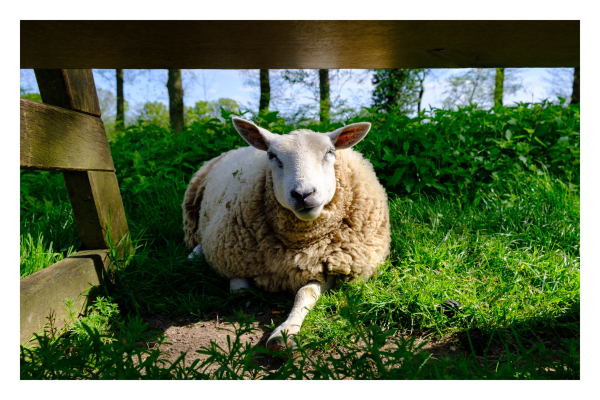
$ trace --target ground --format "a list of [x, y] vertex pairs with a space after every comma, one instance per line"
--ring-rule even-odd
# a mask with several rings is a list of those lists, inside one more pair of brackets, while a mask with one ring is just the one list
[[[224, 320], [222, 315], [214, 315], [202, 321], [195, 322], [189, 321], [175, 321], [167, 317], [156, 315], [144, 317], [144, 321], [148, 324], [150, 328], [163, 333], [166, 337], [166, 344], [161, 347], [169, 361], [173, 362], [180, 356], [181, 352], [187, 353], [185, 361], [186, 366], [190, 366], [196, 359], [205, 360], [207, 356], [195, 352], [202, 347], [210, 347], [210, 342], [213, 341], [224, 349], [227, 349], [227, 336], [235, 337], [232, 324]], [[270, 311], [252, 307], [245, 310], [246, 315], [254, 314], [254, 327], [259, 328], [253, 334], [244, 334], [241, 338], [243, 343], [249, 343], [253, 346], [264, 346], [272, 331], [267, 325], [275, 324], [276, 326], [285, 320], [288, 314], [277, 311]], [[414, 345], [419, 345], [424, 341], [428, 343], [421, 350], [431, 353], [434, 358], [466, 356], [467, 352], [462, 346], [459, 338], [455, 337], [440, 339], [418, 335]], [[261, 366], [273, 372], [281, 366], [283, 360], [267, 357], [256, 362]], [[396, 334], [388, 339], [389, 344], [385, 345], [382, 349], [388, 349], [394, 346], [391, 342], [398, 339], [403, 334]], [[237, 320], [234, 315], [225, 316], [235, 322]], [[156, 346], [155, 341], [148, 346]]]

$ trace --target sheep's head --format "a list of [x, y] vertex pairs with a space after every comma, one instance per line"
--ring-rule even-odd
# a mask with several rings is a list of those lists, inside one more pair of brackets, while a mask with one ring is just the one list
[[319, 217], [323, 209], [333, 198], [336, 190], [336, 183], [334, 165], [336, 157], [336, 151], [352, 147], [365, 137], [370, 128], [371, 124], [366, 122], [352, 124], [328, 133], [316, 133], [309, 130], [298, 130], [286, 135], [277, 135], [257, 126], [251, 122], [238, 118], [233, 118], [233, 123], [238, 132], [249, 144], [258, 149], [266, 152], [272, 172], [275, 197], [282, 206], [292, 211], [299, 219], [307, 221], [315, 219]]

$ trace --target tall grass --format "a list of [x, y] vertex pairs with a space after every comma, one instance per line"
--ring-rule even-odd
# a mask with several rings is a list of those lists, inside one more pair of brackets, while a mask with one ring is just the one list
[[44, 241], [42, 233], [38, 234], [37, 239], [33, 238], [29, 232], [25, 235], [21, 235], [20, 240], [20, 278], [30, 275], [55, 263], [71, 255], [75, 252], [73, 246], [68, 247], [64, 255], [62, 252], [56, 252], [53, 247], [53, 242]]

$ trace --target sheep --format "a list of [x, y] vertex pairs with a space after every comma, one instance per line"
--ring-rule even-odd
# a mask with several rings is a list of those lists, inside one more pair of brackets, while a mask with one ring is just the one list
[[[251, 280], [258, 288], [268, 291], [289, 291], [296, 294], [293, 307], [286, 321], [274, 330], [265, 346], [272, 351], [295, 346], [293, 337], [297, 335], [306, 316], [321, 295], [338, 281], [367, 280], [376, 273], [378, 265], [388, 257], [391, 240], [387, 194], [377, 178], [371, 163], [351, 147], [362, 141], [372, 124], [365, 122], [351, 124], [328, 133], [317, 133], [303, 128], [284, 135], [277, 135], [246, 120], [234, 117], [231, 122], [249, 146], [227, 152], [207, 162], [195, 173], [186, 191], [182, 206], [186, 246], [196, 254], [203, 254], [210, 265], [220, 275], [230, 279], [230, 290], [235, 291], [250, 287]], [[284, 343], [284, 331], [288, 340]]]

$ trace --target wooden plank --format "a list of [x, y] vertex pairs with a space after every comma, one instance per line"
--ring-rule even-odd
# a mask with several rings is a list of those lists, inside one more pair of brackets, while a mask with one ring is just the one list
[[87, 249], [110, 248], [106, 238], [107, 227], [109, 226], [114, 246], [125, 234], [129, 233], [127, 222], [116, 176], [114, 172], [94, 171], [71, 171], [63, 173], [68, 193], [70, 199], [83, 248]]
[[[101, 112], [91, 69], [37, 69], [34, 70], [42, 98], [45, 103], [81, 112], [100, 117]], [[43, 84], [39, 85], [40, 80]]]
[[500, 67], [575, 67], [580, 65], [580, 21], [508, 21], [499, 21], [20, 21], [21, 68], [232, 68], [236, 69], [297, 68], [417, 68]]
[[20, 343], [25, 344], [32, 338], [33, 334], [40, 331], [48, 321], [47, 316], [54, 315], [55, 327], [60, 328], [64, 326], [63, 318], [67, 316], [63, 306], [64, 299], [72, 299], [74, 304], [73, 310], [79, 315], [84, 309], [86, 297], [85, 296], [91, 287], [103, 284], [103, 270], [107, 272], [110, 262], [108, 255], [108, 250], [79, 251], [72, 256], [20, 280]]
[[[109, 244], [106, 239], [107, 226], [110, 225], [114, 245], [128, 232], [128, 227], [121, 197], [102, 121], [98, 118], [80, 114], [80, 118], [95, 118], [102, 125], [102, 138], [97, 140], [102, 142], [104, 147], [96, 147], [94, 154], [88, 157], [95, 157], [105, 163], [110, 162], [111, 169], [85, 168], [90, 171], [77, 171], [73, 169], [63, 173], [81, 240], [84, 249], [102, 249], [109, 248]], [[63, 84], [55, 84], [53, 79], [58, 79], [56, 73], [36, 71], [36, 75], [44, 103], [50, 103], [67, 99], [68, 107], [74, 107], [73, 110], [90, 113], [94, 112], [97, 96], [92, 74], [90, 70], [86, 72], [62, 70]], [[90, 131], [88, 134], [82, 133], [82, 141], [88, 141], [92, 140]]]
[[114, 166], [103, 123], [100, 118], [69, 110], [20, 98], [20, 164], [22, 169], [57, 170], [91, 170], [114, 171]]

